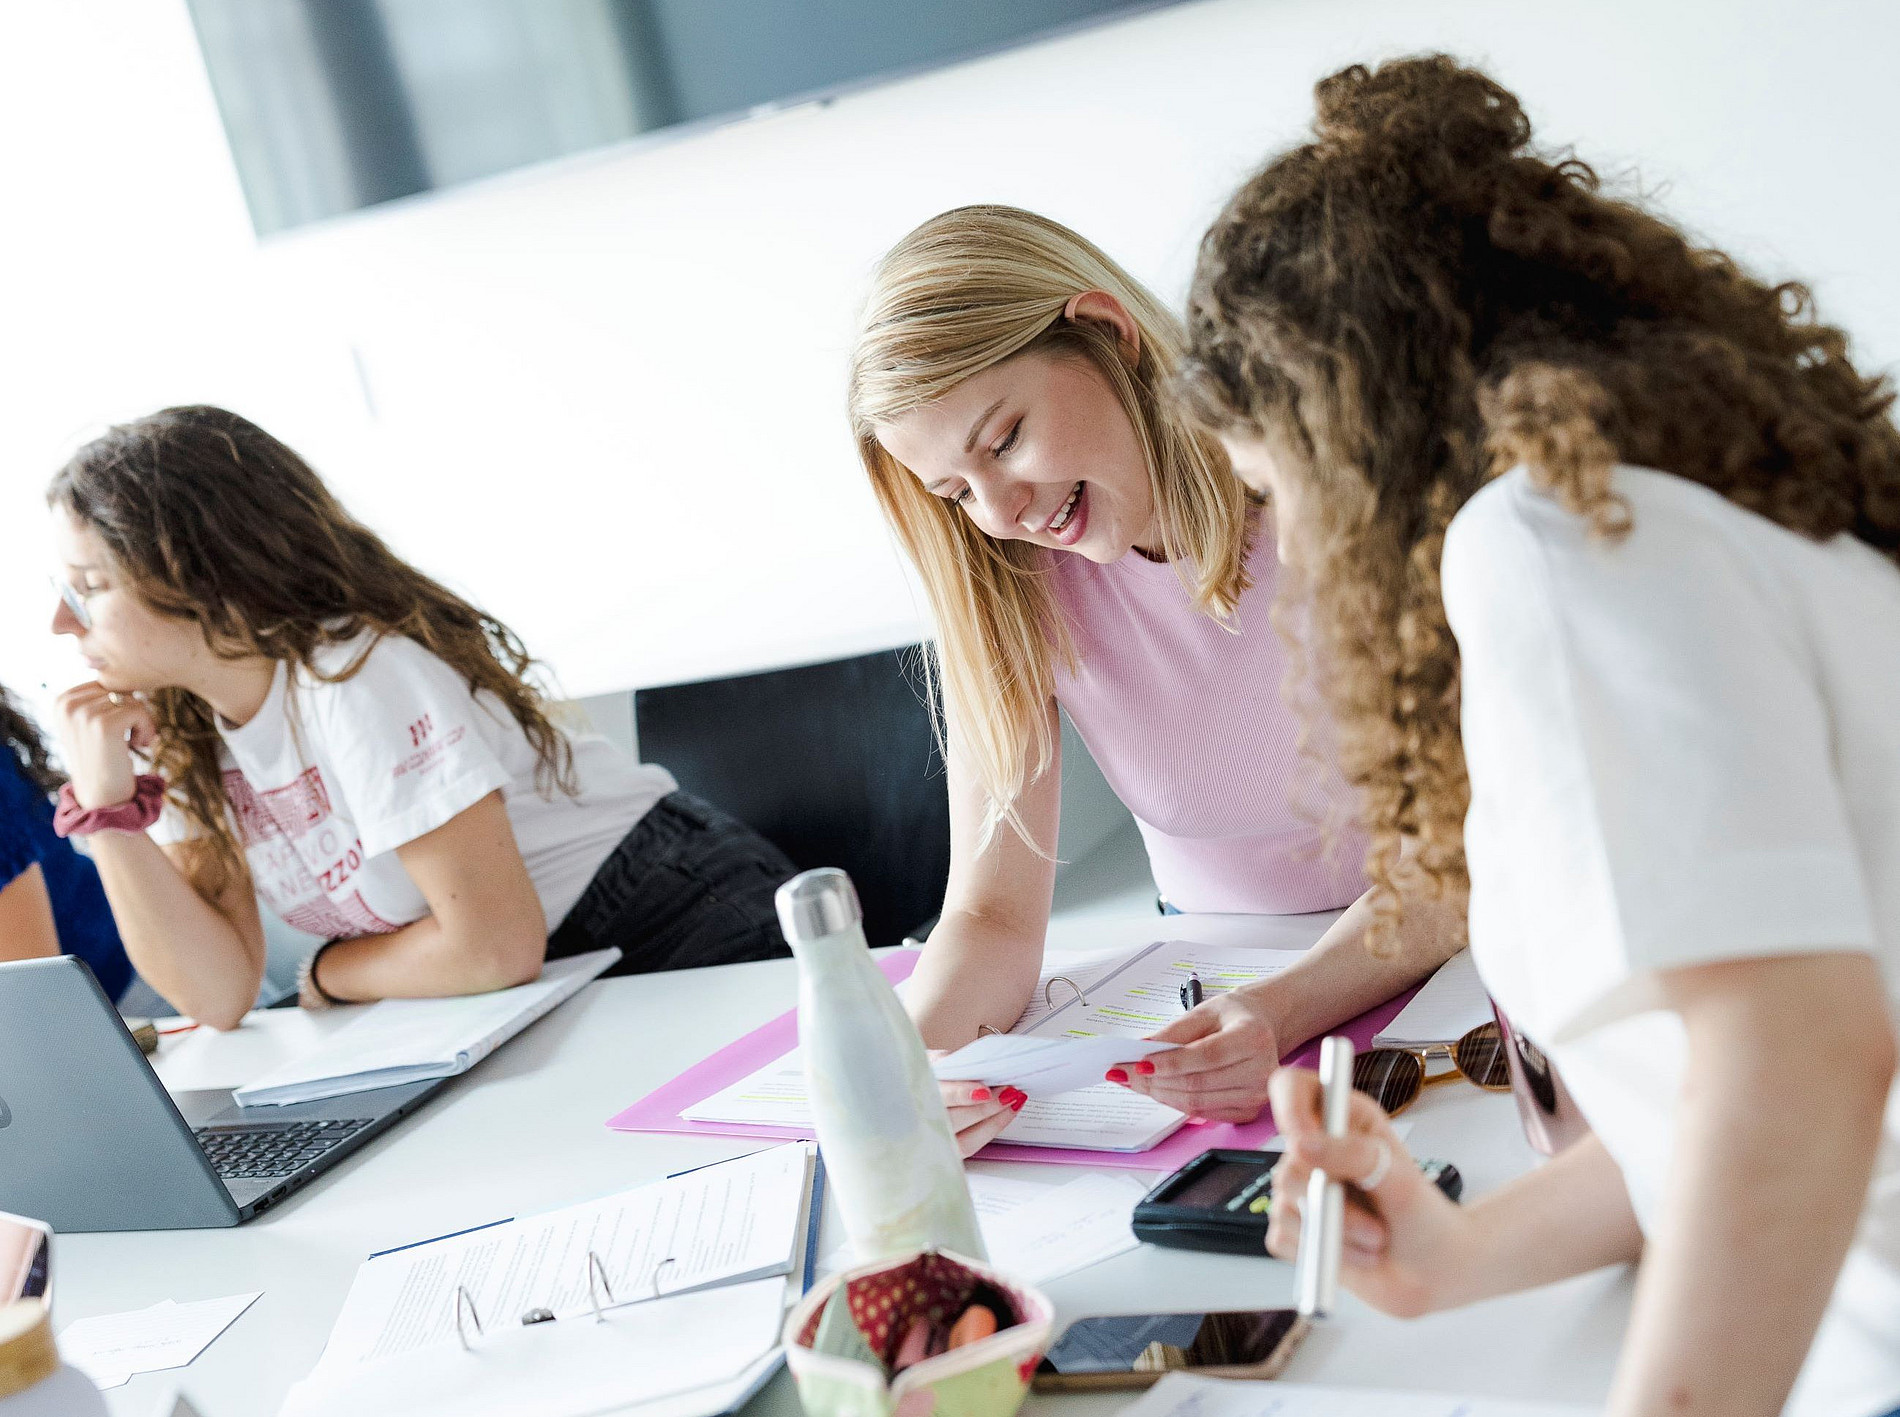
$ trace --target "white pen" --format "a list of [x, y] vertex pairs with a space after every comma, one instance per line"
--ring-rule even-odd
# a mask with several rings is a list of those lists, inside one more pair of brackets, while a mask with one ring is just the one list
[[[1308, 1318], [1327, 1318], [1335, 1304], [1342, 1252], [1344, 1220], [1344, 1186], [1318, 1167], [1311, 1172], [1302, 1210], [1302, 1233], [1296, 1259], [1296, 1285], [1299, 1315]], [[1353, 1044], [1344, 1037], [1330, 1036], [1322, 1040], [1319, 1071], [1322, 1084], [1322, 1119], [1328, 1137], [1343, 1138], [1347, 1134], [1354, 1056]]]

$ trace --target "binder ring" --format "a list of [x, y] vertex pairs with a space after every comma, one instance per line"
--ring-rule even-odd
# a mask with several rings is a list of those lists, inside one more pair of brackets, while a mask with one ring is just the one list
[[464, 1310], [473, 1324], [478, 1338], [483, 1332], [483, 1326], [471, 1294], [465, 1285], [457, 1284], [455, 1298], [455, 1321], [458, 1339], [464, 1352], [473, 1352], [464, 1324]]
[[651, 1279], [653, 1293], [651, 1297], [655, 1299], [662, 1297], [662, 1292], [660, 1286], [660, 1275], [668, 1266], [673, 1265], [678, 1261], [673, 1257], [669, 1256], [661, 1260], [654, 1269]]
[[1045, 1005], [1053, 1009], [1055, 1005], [1051, 991], [1057, 983], [1066, 985], [1074, 992], [1076, 1001], [1086, 1007], [1088, 1003], [1087, 997], [1079, 985], [1066, 975], [1056, 975], [1047, 980], [1043, 990]]
[[983, 1036], [1005, 1036], [1003, 1031], [987, 1024], [979, 1024], [977, 1031], [977, 1035], [979, 1038]]
[[616, 1302], [607, 1277], [604, 1265], [595, 1251], [591, 1249], [587, 1253], [589, 1297], [595, 1321], [599, 1323], [605, 1322], [599, 1295], [604, 1290], [610, 1305]]

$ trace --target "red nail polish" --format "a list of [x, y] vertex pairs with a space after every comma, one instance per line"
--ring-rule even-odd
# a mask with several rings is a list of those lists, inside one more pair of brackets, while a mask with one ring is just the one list
[[1012, 1111], [1020, 1112], [1028, 1100], [1026, 1095], [1019, 1092], [1008, 1101], [1008, 1105]]
[[1142, 1060], [1135, 1064], [1136, 1071], [1142, 1075], [1147, 1076], [1151, 1076], [1155, 1074], [1156, 1068], [1152, 1062]]
[[1027, 1095], [1019, 1089], [1013, 1086], [1006, 1086], [999, 1095], [999, 1100], [1009, 1106], [1018, 1107], [1027, 1100]]
[[992, 1096], [990, 1089], [986, 1087], [975, 1087], [970, 1094], [973, 1102], [982, 1102], [990, 1100]]
[[1109, 1069], [1105, 1074], [1105, 1078], [1108, 1082], [1126, 1085], [1128, 1081], [1128, 1073], [1123, 1069], [1118, 1067]]

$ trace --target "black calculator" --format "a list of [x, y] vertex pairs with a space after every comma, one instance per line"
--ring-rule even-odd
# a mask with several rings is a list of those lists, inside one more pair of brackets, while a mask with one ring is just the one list
[[[1139, 1241], [1173, 1247], [1264, 1256], [1272, 1189], [1272, 1170], [1283, 1154], [1278, 1150], [1212, 1150], [1205, 1152], [1161, 1182], [1134, 1208], [1132, 1228]], [[1422, 1173], [1455, 1202], [1462, 1194], [1462, 1178], [1450, 1162], [1426, 1160], [1419, 1163]]]

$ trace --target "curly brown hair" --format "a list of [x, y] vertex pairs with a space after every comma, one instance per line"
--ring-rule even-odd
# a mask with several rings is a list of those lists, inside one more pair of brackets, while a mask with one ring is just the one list
[[[361, 670], [368, 648], [333, 675], [318, 671], [313, 660], [320, 648], [364, 636], [411, 638], [454, 668], [473, 690], [492, 693], [520, 725], [537, 755], [540, 788], [575, 793], [570, 741], [549, 716], [546, 697], [530, 676], [535, 662], [510, 628], [406, 563], [342, 507], [310, 466], [288, 446], [236, 413], [209, 406], [174, 407], [117, 427], [81, 449], [52, 481], [47, 499], [95, 532], [142, 599], [161, 613], [200, 624], [213, 651], [230, 658], [259, 655], [297, 665], [314, 678], [342, 682]], [[191, 860], [191, 884], [209, 897], [245, 874], [243, 856], [226, 803], [215, 711], [199, 696], [176, 686], [145, 694], [159, 728], [152, 762], [206, 847]]]
[[1378, 951], [1393, 946], [1402, 885], [1462, 895], [1467, 885], [1461, 832], [1469, 791], [1459, 730], [1460, 659], [1441, 601], [1439, 571], [1445, 531], [1458, 510], [1488, 479], [1521, 464], [1535, 482], [1609, 538], [1628, 530], [1630, 511], [1612, 489], [1615, 463], [1641, 464], [1695, 481], [1795, 532], [1821, 540], [1846, 531], [1900, 562], [1900, 438], [1890, 420], [1891, 386], [1855, 369], [1843, 331], [1819, 322], [1803, 286], [1763, 283], [1637, 202], [1605, 195], [1596, 172], [1570, 155], [1537, 153], [1519, 100], [1483, 73], [1438, 54], [1343, 70], [1318, 83], [1314, 138], [1274, 159], [1234, 196], [1203, 239], [1189, 306], [1190, 355], [1179, 381], [1191, 408], [1211, 428], [1264, 443], [1301, 491], [1298, 564], [1309, 688], [1332, 710], [1345, 773], [1361, 792]]
[[49, 749], [37, 725], [4, 685], [0, 685], [0, 747], [13, 756], [27, 780], [49, 797], [57, 792], [66, 779], [52, 761]]

